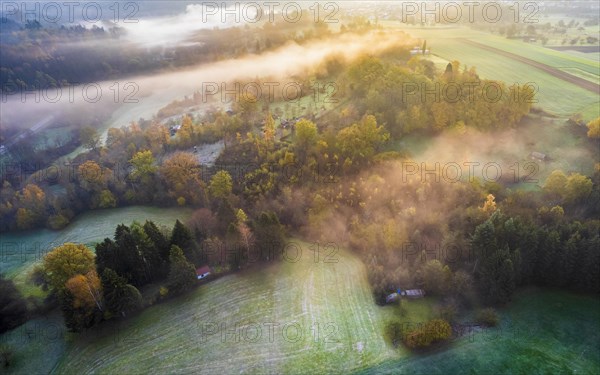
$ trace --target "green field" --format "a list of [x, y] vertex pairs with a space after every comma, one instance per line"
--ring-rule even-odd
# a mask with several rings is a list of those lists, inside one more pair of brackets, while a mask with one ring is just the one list
[[600, 96], [528, 65], [464, 42], [462, 38], [516, 54], [524, 57], [562, 70], [597, 83], [600, 67], [598, 62], [542, 47], [464, 28], [445, 28], [441, 27], [431, 28], [407, 27], [401, 26], [413, 37], [427, 39], [427, 45], [433, 55], [437, 57], [435, 61], [439, 69], [448, 61], [457, 60], [468, 67], [475, 66], [481, 78], [501, 80], [509, 84], [533, 82], [540, 88], [537, 94], [538, 103], [534, 105], [542, 108], [549, 113], [563, 117], [568, 117], [575, 113], [581, 113], [586, 121], [600, 116], [599, 102]]
[[443, 374], [482, 372], [509, 373], [594, 373], [600, 369], [600, 302], [597, 297], [580, 296], [560, 291], [529, 289], [517, 293], [513, 304], [500, 310], [501, 324], [497, 329], [473, 330], [436, 351], [424, 354], [413, 354], [402, 347], [395, 349], [383, 339], [383, 325], [395, 316], [405, 323], [416, 324], [434, 317], [435, 298], [402, 302], [407, 312], [401, 317], [397, 306], [378, 307], [374, 304], [363, 263], [354, 255], [342, 249], [330, 259], [338, 262], [324, 262], [323, 253], [317, 263], [310, 244], [294, 240], [295, 247], [287, 246], [287, 261], [227, 276], [200, 287], [189, 294], [149, 308], [137, 316], [123, 322], [108, 322], [79, 336], [66, 332], [57, 312], [47, 318], [31, 321], [0, 338], [15, 348], [13, 373], [53, 373], [58, 374], [205, 373], [209, 374], [256, 373], [317, 374], [362, 371], [366, 373], [396, 373]]
[[364, 374], [469, 374], [479, 373], [510, 374], [600, 374], [600, 301], [598, 297], [580, 296], [560, 291], [554, 291], [530, 289], [516, 293], [513, 304], [501, 311], [501, 323], [499, 327], [482, 331], [473, 330], [462, 337], [454, 341], [448, 349], [388, 362], [360, 372]]
[[[150, 308], [127, 323], [127, 327], [112, 329], [112, 333], [104, 333], [71, 342], [54, 372], [62, 374], [80, 374], [98, 372], [115, 374], [136, 373], [339, 373], [370, 366], [398, 356], [382, 339], [382, 311], [374, 303], [366, 277], [365, 267], [359, 259], [344, 250], [335, 255], [336, 263], [315, 262], [314, 254], [307, 243], [295, 242], [301, 250], [296, 262], [284, 261], [260, 271], [256, 270], [224, 277], [204, 286], [181, 298]], [[297, 258], [295, 249], [289, 246], [288, 257], [293, 260]]]
[[32, 266], [54, 247], [66, 242], [72, 242], [83, 243], [91, 246], [95, 243], [113, 235], [117, 225], [122, 223], [128, 225], [135, 221], [143, 222], [147, 220], [153, 220], [159, 225], [172, 226], [177, 219], [184, 221], [191, 215], [191, 209], [182, 208], [162, 208], [138, 206], [90, 211], [81, 215], [65, 228], [59, 231], [53, 231], [45, 229], [4, 234], [0, 238], [0, 249], [2, 249], [0, 268], [1, 273], [14, 280], [18, 288], [26, 295], [40, 295], [41, 290], [27, 282], [27, 278]]

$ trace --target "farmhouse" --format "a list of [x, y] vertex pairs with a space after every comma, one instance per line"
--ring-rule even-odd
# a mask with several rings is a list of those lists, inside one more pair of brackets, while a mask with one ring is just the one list
[[197, 278], [198, 280], [206, 278], [207, 276], [211, 274], [211, 270], [209, 266], [203, 266], [201, 267], [196, 269]]
[[542, 161], [547, 161], [548, 159], [547, 155], [544, 154], [539, 152], [532, 152], [530, 155], [531, 159]]

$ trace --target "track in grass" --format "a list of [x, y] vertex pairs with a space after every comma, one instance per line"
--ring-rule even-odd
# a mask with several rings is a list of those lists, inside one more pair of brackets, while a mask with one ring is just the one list
[[539, 62], [526, 58], [522, 56], [486, 45], [463, 38], [458, 38], [461, 42], [473, 45], [477, 47], [500, 55], [505, 56], [541, 70], [553, 76], [566, 81], [587, 90], [600, 95], [600, 85], [597, 84], [590, 81], [573, 75]]

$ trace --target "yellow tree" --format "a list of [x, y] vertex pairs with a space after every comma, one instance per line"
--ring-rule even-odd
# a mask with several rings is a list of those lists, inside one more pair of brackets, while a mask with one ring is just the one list
[[203, 200], [204, 188], [204, 184], [201, 178], [201, 166], [194, 154], [182, 152], [178, 152], [164, 162], [159, 171], [169, 190], [170, 195], [175, 199], [182, 198], [193, 204], [199, 203]]
[[64, 290], [66, 282], [74, 276], [81, 274], [85, 274], [95, 269], [95, 257], [91, 250], [82, 244], [66, 243], [55, 248], [49, 253], [44, 258], [43, 266], [45, 278], [52, 288], [57, 291]]
[[263, 130], [263, 134], [265, 142], [268, 149], [272, 145], [274, 141], [275, 131], [275, 122], [270, 112], [269, 112], [265, 120], [265, 124]]
[[95, 305], [101, 312], [103, 310], [102, 295], [101, 283], [96, 271], [92, 269], [85, 274], [79, 274], [72, 277], [67, 281], [65, 286], [69, 290], [73, 297], [73, 308], [83, 308], [87, 310], [93, 310]]
[[210, 194], [215, 198], [226, 199], [231, 193], [233, 184], [231, 175], [225, 170], [220, 170], [211, 178], [209, 188]]
[[595, 139], [599, 139], [600, 137], [600, 117], [599, 117], [587, 123], [588, 130], [587, 134], [589, 138]]

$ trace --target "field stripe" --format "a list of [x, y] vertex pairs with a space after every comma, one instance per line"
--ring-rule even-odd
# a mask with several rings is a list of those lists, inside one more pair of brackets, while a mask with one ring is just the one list
[[497, 54], [513, 59], [548, 73], [557, 78], [561, 79], [597, 94], [600, 94], [600, 85], [552, 67], [548, 65], [529, 59], [519, 55], [492, 47], [464, 38], [456, 38], [460, 41]]

